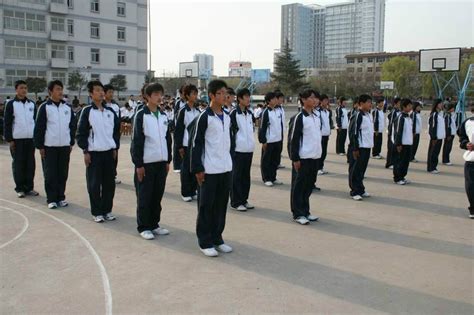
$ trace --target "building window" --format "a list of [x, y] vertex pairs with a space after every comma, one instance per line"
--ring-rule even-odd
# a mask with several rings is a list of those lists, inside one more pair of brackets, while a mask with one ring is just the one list
[[354, 68], [347, 68], [347, 70], [346, 68], [347, 72], [352, 73], [354, 72]]
[[416, 56], [411, 56], [408, 58], [412, 61], [415, 61], [416, 60]]
[[52, 80], [57, 80], [61, 81], [64, 85], [67, 85], [66, 78], [66, 72], [60, 71], [54, 71], [50, 74], [52, 74]]
[[126, 28], [124, 27], [119, 27], [121, 26], [117, 27], [117, 40], [120, 41], [125, 41], [126, 39]]
[[4, 22], [4, 28], [9, 29], [29, 31], [38, 32], [45, 32], [45, 15], [27, 13], [19, 11], [7, 10], [3, 10]]
[[369, 63], [371, 63], [375, 60], [374, 59], [373, 57], [369, 57], [368, 60]]
[[357, 61], [359, 63], [363, 63], [363, 58], [358, 58]]
[[376, 72], [381, 72], [382, 70], [382, 68], [380, 67], [376, 67]]
[[9, 40], [5, 40], [5, 58], [19, 59], [40, 60], [46, 60], [46, 44], [32, 41]]
[[385, 62], [385, 58], [383, 57], [377, 57], [376, 60], [379, 64], [380, 63]]
[[91, 74], [91, 81], [100, 81], [100, 74], [93, 74], [95, 73]]
[[354, 63], [354, 59], [352, 58], [348, 58], [347, 60], [347, 64], [353, 64]]
[[55, 17], [51, 17], [51, 30], [53, 31], [64, 32], [65, 30], [65, 22], [64, 18]]
[[27, 3], [38, 4], [46, 4], [46, 0], [21, 0], [21, 2]]
[[72, 46], [68, 46], [68, 58], [69, 62], [74, 62], [74, 47]]
[[100, 49], [92, 48], [91, 51], [91, 63], [100, 63]]
[[67, 4], [69, 9], [73, 9], [74, 8], [74, 4], [73, 0], [67, 0]]
[[91, 38], [100, 38], [100, 24], [98, 23], [91, 23], [90, 26], [90, 34]]
[[66, 57], [65, 46], [63, 45], [52, 44], [51, 47], [51, 58], [61, 59], [65, 59]]
[[68, 35], [70, 36], [74, 36], [74, 21], [70, 19], [68, 19], [67, 22]]
[[364, 72], [363, 71], [363, 69], [364, 68], [361, 67], [357, 68], [357, 72], [360, 73]]
[[19, 80], [24, 80], [29, 77], [39, 77], [47, 79], [46, 78], [46, 71], [28, 70], [15, 70], [7, 69], [5, 75], [6, 73], [6, 86], [9, 87], [13, 87], [16, 81]]
[[125, 17], [126, 15], [126, 3], [124, 2], [118, 2], [117, 5], [117, 15], [120, 16]]
[[92, 12], [99, 13], [100, 11], [100, 5], [99, 0], [91, 0], [90, 3], [90, 11]]
[[368, 73], [372, 73], [373, 72], [373, 68], [372, 67], [368, 67], [367, 70]]
[[52, 3], [64, 4], [64, 1], [66, 0], [51, 0], [51, 4]]
[[118, 51], [117, 54], [117, 59], [118, 65], [125, 65], [126, 63], [126, 52], [124, 51]]

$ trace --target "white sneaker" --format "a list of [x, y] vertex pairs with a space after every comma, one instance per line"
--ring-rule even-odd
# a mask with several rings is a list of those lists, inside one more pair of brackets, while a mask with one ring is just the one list
[[417, 159], [413, 159], [409, 162], [413, 163], [417, 163], [419, 161]]
[[64, 200], [60, 201], [59, 201], [58, 205], [60, 206], [58, 207], [66, 207], [68, 206], [68, 202]]
[[271, 187], [275, 184], [273, 183], [274, 182], [268, 181], [264, 183], [266, 185], [264, 186]]
[[164, 228], [159, 227], [153, 230], [152, 231], [153, 234], [158, 235], [168, 235], [170, 234], [169, 230], [168, 230]]
[[232, 247], [226, 244], [222, 244], [217, 246], [216, 245], [216, 249], [221, 252], [224, 253], [229, 253], [233, 251]]
[[180, 170], [173, 170], [174, 173], [180, 173]]
[[302, 217], [299, 217], [293, 220], [296, 222], [302, 225], [305, 225], [309, 223], [310, 222], [306, 217], [300, 216]]
[[454, 164], [450, 162], [446, 163], [442, 163], [447, 166], [451, 166]]
[[381, 159], [381, 156], [379, 155], [371, 157], [374, 159]]
[[141, 231], [140, 236], [143, 238], [147, 240], [151, 240], [155, 238], [155, 237], [151, 231], [147, 230], [142, 232]]
[[397, 181], [396, 184], [401, 185], [406, 185], [406, 182], [403, 180], [399, 180], [401, 181]]
[[429, 173], [434, 174], [439, 174], [439, 171], [435, 169], [436, 170], [434, 170]]
[[410, 184], [412, 182], [410, 180], [404, 179], [404, 180], [406, 184]]
[[368, 192], [364, 192], [362, 195], [362, 197], [369, 198], [367, 197], [371, 197], [371, 196]]
[[277, 180], [273, 181], [273, 184], [276, 185], [283, 185], [283, 182], [279, 181], [281, 180], [275, 179]]
[[234, 209], [238, 211], [247, 211], [247, 208], [243, 205], [241, 205], [237, 207], [231, 207]]
[[319, 217], [312, 215], [310, 215], [306, 217], [308, 219], [306, 220], [313, 221], [319, 221]]
[[105, 220], [108, 221], [112, 221], [116, 220], [116, 217], [110, 213], [107, 213], [104, 217]]
[[115, 184], [121, 184], [121, 180], [120, 180], [116, 178], [115, 179]]
[[51, 203], [49, 203], [48, 206], [49, 209], [56, 209], [58, 207], [57, 203], [53, 202]]
[[197, 200], [198, 199], [198, 195], [197, 194], [192, 196], [192, 200]]
[[94, 222], [99, 223], [103, 223], [105, 220], [103, 216], [101, 215], [97, 216], [93, 216], [93, 218]]
[[358, 195], [354, 195], [356, 196], [352, 196], [352, 199], [356, 201], [362, 201], [363, 200], [362, 196]]
[[286, 167], [284, 165], [280, 164], [280, 166], [279, 164], [277, 168], [279, 169], [283, 169]]
[[320, 175], [324, 175], [325, 174], [323, 170], [318, 170], [317, 174]]
[[182, 196], [182, 200], [186, 202], [190, 202], [194, 199], [191, 197], [186, 197]]
[[254, 209], [255, 207], [251, 204], [247, 202], [247, 203], [243, 205], [248, 209]]
[[471, 219], [474, 219], [474, 215], [469, 215], [470, 220]]
[[345, 153], [340, 153], [337, 155], [341, 156], [345, 156]]
[[395, 166], [391, 165], [390, 164], [389, 169], [393, 169], [394, 167]]
[[24, 198], [25, 197], [25, 193], [23, 192], [17, 192], [17, 197], [20, 198]]
[[217, 257], [218, 255], [218, 253], [216, 249], [214, 248], [208, 248], [204, 249], [200, 248], [201, 252], [206, 256], [209, 257]]

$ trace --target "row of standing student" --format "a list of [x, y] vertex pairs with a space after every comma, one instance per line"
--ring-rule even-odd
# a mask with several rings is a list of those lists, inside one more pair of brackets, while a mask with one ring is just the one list
[[[40, 150], [45, 174], [45, 186], [49, 207], [67, 206], [64, 193], [67, 177], [70, 152], [76, 137], [79, 147], [83, 150], [86, 167], [87, 187], [94, 221], [99, 223], [116, 219], [112, 214], [115, 181], [117, 152], [120, 146], [119, 135], [119, 120], [114, 110], [104, 102], [104, 88], [100, 82], [94, 80], [87, 85], [93, 103], [79, 114], [77, 131], [72, 110], [62, 102], [62, 82], [53, 80], [48, 86], [51, 99], [40, 107], [35, 122], [35, 111], [26, 98], [26, 84], [19, 82], [16, 88], [18, 96], [8, 108], [12, 107], [14, 123], [7, 126], [6, 138], [12, 142], [13, 169], [17, 191], [37, 195], [32, 186], [22, 183], [18, 176], [27, 172], [17, 171], [24, 166], [20, 165], [21, 141], [24, 133], [28, 137], [28, 125], [34, 125], [32, 143]], [[248, 109], [250, 93], [244, 90], [238, 93], [239, 107], [229, 114], [224, 107], [229, 93], [225, 82], [216, 79], [209, 84], [210, 107], [200, 113], [186, 129], [188, 133], [188, 146], [183, 155], [189, 154], [189, 167], [197, 182], [198, 215], [196, 229], [200, 249], [207, 256], [218, 256], [217, 250], [231, 253], [232, 249], [222, 238], [229, 194], [241, 199], [233, 205], [241, 203], [248, 209], [248, 192], [250, 188], [250, 168], [253, 149], [253, 132], [252, 115]], [[144, 90], [147, 103], [135, 114], [131, 150], [132, 160], [135, 166], [134, 178], [137, 200], [137, 228], [143, 238], [152, 239], [156, 235], [169, 234], [168, 230], [160, 227], [161, 202], [171, 159], [171, 136], [166, 115], [158, 107], [164, 89], [157, 83], [147, 86]], [[295, 117], [289, 134], [290, 156], [293, 162], [292, 169], [291, 208], [295, 221], [302, 224], [319, 219], [309, 212], [309, 196], [315, 182], [323, 150], [322, 129], [325, 124], [320, 111], [315, 109], [321, 98], [317, 92], [305, 91], [299, 96], [304, 110]], [[352, 197], [357, 200], [370, 196], [362, 183], [370, 152], [374, 143], [374, 124], [370, 113], [371, 98], [365, 94], [359, 98], [360, 108], [353, 114], [349, 123], [349, 180]], [[396, 149], [394, 175], [404, 179], [409, 161], [404, 147], [412, 145], [413, 141], [409, 115], [411, 104], [410, 100], [403, 100], [401, 106], [403, 112], [394, 123], [393, 143]], [[275, 131], [270, 128], [277, 98], [274, 92], [266, 96], [268, 117], [262, 120], [259, 137], [264, 155]], [[274, 140], [281, 141], [283, 137], [283, 124], [277, 123], [280, 127]], [[191, 99], [196, 92], [191, 86], [185, 95]], [[20, 120], [27, 117], [31, 118], [22, 126]], [[470, 150], [472, 144], [461, 143]], [[465, 180], [472, 186], [472, 180]]]

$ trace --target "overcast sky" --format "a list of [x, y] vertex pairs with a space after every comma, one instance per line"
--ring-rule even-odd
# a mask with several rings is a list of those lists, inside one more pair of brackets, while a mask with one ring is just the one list
[[[206, 53], [214, 56], [215, 75], [227, 75], [229, 61], [238, 60], [251, 61], [253, 69], [273, 67], [273, 51], [280, 48], [280, 35], [281, 5], [296, 2], [307, 4], [315, 3], [323, 5], [344, 2], [343, 0], [285, 1], [259, 0], [255, 1], [243, 0], [195, 1], [183, 0], [165, 1], [151, 0], [152, 68], [158, 77], [165, 71], [166, 75], [178, 74], [179, 62], [192, 61], [194, 53]], [[388, 52], [414, 50], [425, 48], [470, 47], [474, 46], [474, 0], [386, 0], [384, 50]]]

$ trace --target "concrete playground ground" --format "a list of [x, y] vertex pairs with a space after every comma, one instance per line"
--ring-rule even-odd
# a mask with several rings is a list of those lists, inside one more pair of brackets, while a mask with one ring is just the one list
[[16, 198], [10, 167], [11, 160], [7, 145], [0, 145], [0, 271], [1, 277], [0, 314], [190, 314], [259, 314], [263, 313], [376, 314], [474, 314], [473, 237], [473, 221], [467, 218], [467, 200], [464, 190], [462, 153], [456, 141], [452, 154], [453, 166], [439, 165], [440, 175], [426, 173], [427, 135], [424, 131], [418, 155], [419, 163], [411, 164], [408, 176], [412, 183], [406, 186], [394, 185], [390, 171], [384, 168], [384, 160], [370, 160], [365, 184], [372, 197], [359, 202], [350, 199], [348, 193], [347, 165], [345, 158], [334, 154], [335, 133], [331, 137], [326, 167], [330, 173], [317, 179], [322, 191], [311, 196], [312, 213], [321, 217], [320, 221], [304, 227], [292, 222], [289, 207], [290, 162], [285, 151], [282, 163], [287, 167], [277, 172], [284, 185], [268, 188], [261, 183], [259, 167], [260, 151], [259, 145], [254, 156], [250, 202], [257, 208], [243, 213], [229, 209], [224, 239], [235, 249], [232, 254], [222, 254], [217, 258], [206, 258], [198, 249], [195, 235], [196, 203], [185, 203], [180, 199], [178, 174], [170, 172], [163, 201], [162, 226], [170, 230], [172, 234], [149, 241], [142, 240], [136, 231], [135, 196], [132, 178], [133, 170], [129, 154], [129, 139], [124, 136], [120, 152], [118, 172], [123, 184], [117, 185], [114, 203], [116, 221], [100, 224], [92, 223], [85, 181], [85, 170], [81, 152], [76, 146], [72, 153], [66, 196], [70, 207], [50, 211], [46, 208], [40, 159], [38, 153], [35, 183], [40, 197]]

